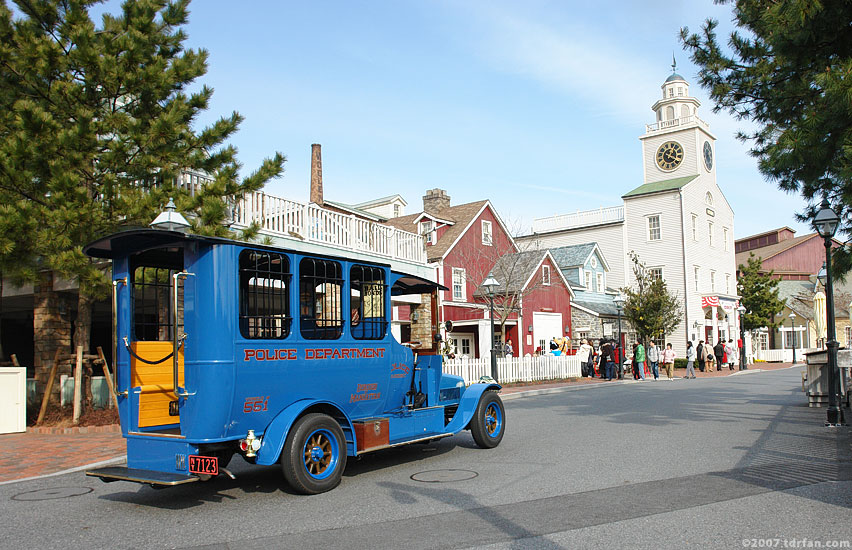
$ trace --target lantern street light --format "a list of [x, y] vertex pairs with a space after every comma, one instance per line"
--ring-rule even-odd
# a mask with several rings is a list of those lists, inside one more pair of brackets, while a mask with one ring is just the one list
[[619, 378], [622, 378], [623, 361], [622, 354], [622, 337], [621, 314], [626, 301], [623, 295], [619, 293], [613, 300], [617, 310], [618, 338], [616, 349], [618, 350], [617, 357]]
[[494, 299], [497, 288], [500, 286], [499, 282], [493, 277], [493, 273], [490, 272], [487, 278], [482, 284], [489, 299], [490, 308], [491, 334], [491, 377], [496, 381], [498, 380], [497, 371], [497, 363], [495, 337], [494, 314]]
[[170, 198], [166, 206], [164, 211], [159, 214], [149, 225], [153, 228], [174, 231], [186, 232], [191, 225], [180, 213], [176, 211], [176, 207], [172, 198]]
[[790, 318], [791, 322], [791, 336], [792, 358], [792, 363], [795, 364], [796, 362], [796, 347], [795, 328], [794, 323], [796, 316], [795, 312], [791, 312], [788, 317]]
[[828, 404], [826, 426], [831, 427], [837, 426], [843, 423], [842, 411], [838, 405], [839, 381], [839, 374], [837, 370], [837, 352], [839, 345], [836, 340], [833, 289], [831, 267], [831, 255], [832, 239], [838, 227], [840, 218], [831, 208], [827, 199], [823, 199], [819, 210], [813, 220], [813, 226], [824, 240], [826, 257], [825, 266], [825, 284], [827, 308], [827, 358], [829, 399]]
[[746, 352], [746, 345], [744, 323], [744, 315], [747, 310], [741, 303], [737, 309], [739, 314], [740, 336], [740, 341], [742, 345], [740, 356], [740, 370], [747, 370]]

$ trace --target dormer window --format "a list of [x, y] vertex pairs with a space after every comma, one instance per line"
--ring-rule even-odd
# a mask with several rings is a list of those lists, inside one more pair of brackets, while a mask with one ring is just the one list
[[399, 217], [401, 214], [401, 206], [398, 204], [394, 204], [393, 209], [394, 214], [392, 215], [395, 217]]
[[431, 220], [424, 220], [420, 222], [420, 234], [425, 236], [426, 242], [428, 245], [435, 244], [436, 238], [435, 240], [434, 222]]

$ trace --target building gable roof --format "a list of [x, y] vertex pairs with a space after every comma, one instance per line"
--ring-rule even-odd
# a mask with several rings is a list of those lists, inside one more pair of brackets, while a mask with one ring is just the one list
[[[498, 259], [490, 272], [501, 286], [500, 291], [505, 293], [506, 289], [512, 293], [522, 291], [527, 288], [533, 278], [545, 261], [549, 259], [556, 268], [551, 270], [551, 282], [555, 274], [559, 276], [573, 300], [574, 293], [572, 288], [557, 265], [553, 257], [548, 250], [531, 250], [527, 251], [505, 254]], [[483, 294], [480, 287], [476, 292], [478, 296]]]
[[558, 267], [563, 270], [567, 268], [576, 267], [584, 267], [592, 255], [596, 253], [604, 269], [609, 272], [609, 266], [599, 247], [596, 242], [592, 242], [573, 245], [569, 245], [561, 247], [549, 249]]
[[680, 189], [697, 178], [698, 174], [690, 176], [686, 176], [644, 184], [630, 191], [621, 197], [624, 199], [628, 198], [655, 193], [674, 191]]
[[[427, 214], [430, 218], [444, 220], [451, 222], [435, 244], [426, 247], [428, 261], [433, 262], [438, 261], [445, 257], [487, 206], [511, 243], [515, 247], [513, 238], [488, 200], [482, 200], [433, 211], [428, 211]], [[391, 219], [385, 224], [407, 231], [417, 233], [416, 222], [423, 216], [423, 212]]]
[[741, 265], [746, 265], [751, 254], [762, 261], [764, 261], [792, 248], [799, 245], [808, 240], [820, 237], [816, 232], [811, 234], [804, 235], [784, 240], [774, 244], [737, 253], [735, 256], [737, 266]]

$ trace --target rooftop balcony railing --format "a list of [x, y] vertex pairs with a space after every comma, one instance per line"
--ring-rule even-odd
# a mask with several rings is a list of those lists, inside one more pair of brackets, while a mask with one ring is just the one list
[[532, 227], [533, 233], [544, 233], [561, 230], [620, 222], [624, 221], [624, 210], [623, 206], [617, 206], [613, 207], [601, 208], [595, 210], [579, 211], [573, 213], [535, 219]]
[[655, 123], [646, 125], [646, 133], [651, 133], [671, 129], [696, 123], [701, 127], [709, 131], [709, 124], [702, 120], [696, 115], [692, 115], [669, 120], [659, 121]]
[[349, 251], [354, 251], [391, 259], [423, 264], [427, 262], [425, 244], [423, 236], [346, 214], [320, 207], [315, 204], [305, 204], [256, 191], [236, 202], [233, 218], [235, 227], [246, 227], [255, 222], [259, 223], [263, 233], [274, 236], [325, 245]]

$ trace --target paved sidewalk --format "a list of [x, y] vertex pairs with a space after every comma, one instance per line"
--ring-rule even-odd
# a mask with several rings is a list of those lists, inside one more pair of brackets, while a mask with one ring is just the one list
[[[126, 449], [124, 440], [117, 426], [110, 427], [67, 430], [49, 430], [53, 433], [40, 433], [48, 430], [31, 428], [27, 433], [0, 435], [0, 484], [36, 477], [83, 469], [92, 465], [110, 461], [119, 462], [123, 461]], [[529, 395], [564, 391], [568, 389], [622, 383], [643, 383], [632, 380], [632, 376], [626, 376], [625, 380], [608, 382], [600, 379], [583, 379], [553, 383], [540, 383], [506, 386], [502, 391], [503, 398], [509, 400]], [[789, 363], [756, 364], [742, 374], [766, 370], [776, 370], [791, 367]], [[698, 379], [735, 375], [740, 371], [724, 371], [711, 373], [698, 373]], [[679, 369], [675, 374], [678, 381], [685, 371]], [[60, 433], [69, 431], [75, 433]]]

